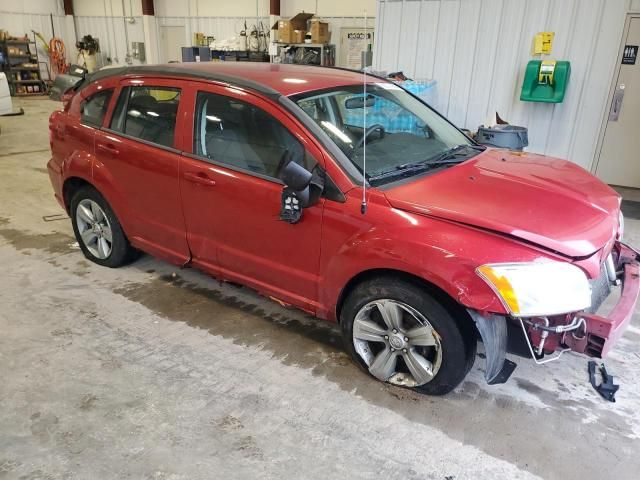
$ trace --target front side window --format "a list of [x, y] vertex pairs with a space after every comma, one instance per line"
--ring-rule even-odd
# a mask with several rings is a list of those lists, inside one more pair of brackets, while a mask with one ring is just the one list
[[175, 126], [180, 98], [180, 89], [165, 87], [134, 86], [123, 88], [117, 103], [111, 122], [110, 128], [121, 133], [166, 147], [172, 147], [174, 143]]
[[199, 156], [248, 171], [271, 177], [277, 178], [286, 151], [303, 153], [299, 157], [303, 158], [305, 168], [312, 170], [315, 162], [303, 149], [302, 144], [276, 119], [261, 109], [248, 103], [221, 95], [199, 91], [196, 102], [193, 153]]
[[113, 92], [113, 88], [108, 90], [101, 91], [93, 95], [82, 101], [80, 105], [81, 119], [81, 123], [87, 124], [96, 127], [101, 127]]
[[356, 167], [362, 172], [364, 161], [364, 144], [366, 140], [366, 177], [372, 185], [379, 185], [390, 182], [404, 176], [427, 172], [438, 164], [438, 168], [454, 164], [456, 160], [462, 161], [478, 153], [482, 147], [475, 145], [463, 134], [427, 106], [396, 85], [382, 82], [367, 85], [366, 99], [361, 85], [339, 87], [319, 92], [306, 93], [292, 98], [310, 118], [321, 127]]

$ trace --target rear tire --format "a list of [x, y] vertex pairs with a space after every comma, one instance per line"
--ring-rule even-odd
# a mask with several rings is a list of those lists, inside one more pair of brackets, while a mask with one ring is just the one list
[[70, 205], [70, 212], [74, 233], [81, 250], [87, 259], [99, 265], [114, 268], [128, 264], [136, 258], [136, 251], [130, 244], [116, 216], [108, 203], [100, 193], [92, 187], [86, 186], [80, 189], [73, 195]]
[[460, 384], [472, 367], [476, 353], [476, 341], [465, 337], [460, 327], [447, 308], [421, 286], [395, 277], [381, 277], [361, 283], [355, 287], [345, 300], [340, 316], [343, 338], [348, 352], [361, 367], [380, 380], [430, 395], [444, 395]]

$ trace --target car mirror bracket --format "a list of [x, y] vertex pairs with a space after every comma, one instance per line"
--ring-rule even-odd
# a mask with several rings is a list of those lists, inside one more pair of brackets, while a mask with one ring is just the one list
[[288, 223], [294, 224], [299, 222], [302, 217], [302, 210], [311, 206], [318, 202], [324, 188], [324, 173], [317, 164], [312, 173], [295, 161], [293, 154], [287, 152], [280, 174], [281, 179], [285, 185], [281, 197], [281, 202], [280, 219]]

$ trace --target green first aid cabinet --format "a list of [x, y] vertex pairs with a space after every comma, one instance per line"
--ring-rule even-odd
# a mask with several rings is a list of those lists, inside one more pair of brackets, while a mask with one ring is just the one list
[[565, 94], [569, 79], [571, 70], [569, 61], [556, 61], [552, 81], [549, 82], [547, 78], [540, 82], [540, 69], [542, 65], [542, 60], [530, 60], [527, 65], [524, 80], [520, 97], [521, 101], [552, 103], [561, 103], [564, 99]]

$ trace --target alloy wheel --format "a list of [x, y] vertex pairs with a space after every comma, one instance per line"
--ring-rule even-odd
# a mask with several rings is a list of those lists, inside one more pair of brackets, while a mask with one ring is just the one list
[[408, 387], [417, 387], [430, 382], [437, 374], [442, 362], [442, 349], [440, 336], [425, 317], [415, 309], [399, 301], [388, 299], [380, 299], [368, 303], [359, 310], [353, 322], [353, 342], [356, 351], [368, 367], [370, 373], [381, 381]]
[[76, 220], [79, 235], [84, 245], [93, 256], [101, 260], [107, 259], [111, 255], [113, 241], [111, 226], [104, 211], [95, 201], [88, 199], [84, 199], [80, 201], [76, 210]]

